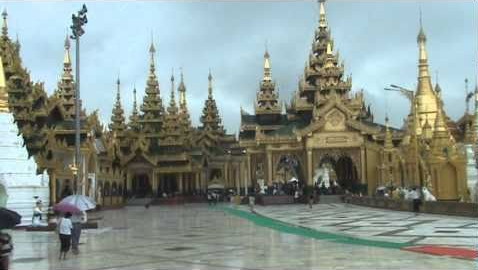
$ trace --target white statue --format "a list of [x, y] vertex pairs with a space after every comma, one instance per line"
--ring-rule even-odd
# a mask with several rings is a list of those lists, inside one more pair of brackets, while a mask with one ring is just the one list
[[436, 197], [427, 189], [429, 188], [423, 187], [422, 186], [422, 190], [423, 196], [425, 201], [436, 201]]
[[257, 181], [258, 185], [259, 183], [260, 191], [259, 190], [260, 194], [266, 194], [266, 190], [267, 186], [266, 188], [264, 181], [265, 183], [264, 179], [258, 179]]
[[[329, 188], [331, 184], [330, 173], [330, 169], [326, 166], [321, 166], [319, 169], [315, 170], [315, 174], [314, 178], [316, 183], [318, 182], [318, 186], [320, 186], [320, 188], [323, 184], [326, 188]], [[334, 186], [337, 186], [337, 182], [335, 180], [334, 182]]]

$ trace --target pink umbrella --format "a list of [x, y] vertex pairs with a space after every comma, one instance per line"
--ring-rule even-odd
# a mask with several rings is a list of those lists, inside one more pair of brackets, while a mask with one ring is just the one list
[[81, 213], [81, 210], [76, 206], [72, 204], [68, 203], [58, 203], [60, 204], [56, 204], [53, 208], [54, 211], [56, 211], [64, 213], [69, 212], [73, 214], [77, 213]]

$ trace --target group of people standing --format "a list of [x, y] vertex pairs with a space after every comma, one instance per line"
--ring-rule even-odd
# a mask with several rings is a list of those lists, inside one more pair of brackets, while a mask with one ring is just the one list
[[214, 192], [208, 192], [207, 195], [208, 204], [210, 205], [214, 204], [215, 206], [219, 200], [220, 195], [218, 193]]
[[79, 240], [80, 240], [82, 224], [87, 222], [87, 217], [86, 212], [82, 211], [81, 214], [73, 214], [69, 212], [65, 213], [63, 217], [59, 219], [57, 226], [61, 247], [60, 248], [60, 254], [59, 259], [66, 259], [66, 255], [70, 248], [71, 247], [73, 254], [79, 254]]

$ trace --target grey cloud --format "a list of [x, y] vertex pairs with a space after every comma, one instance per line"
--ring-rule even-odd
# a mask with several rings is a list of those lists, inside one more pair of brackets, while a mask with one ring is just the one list
[[[235, 133], [239, 126], [239, 108], [241, 103], [247, 111], [253, 112], [253, 104], [262, 74], [264, 43], [267, 39], [272, 60], [273, 76], [277, 83], [281, 99], [288, 102], [297, 86], [298, 76], [303, 73], [304, 63], [307, 59], [318, 17], [316, 2], [300, 2], [125, 2], [116, 2], [87, 2], [89, 19], [82, 42], [82, 97], [88, 111], [99, 108], [102, 120], [109, 121], [112, 105], [114, 101], [116, 76], [121, 72], [123, 106], [129, 114], [132, 106], [132, 90], [134, 83], [138, 91], [138, 102], [141, 103], [148, 71], [148, 48], [153, 30], [158, 51], [157, 62], [163, 100], [167, 104], [169, 97], [171, 68], [174, 67], [179, 79], [179, 68], [183, 66], [193, 124], [197, 124], [207, 95], [207, 72], [211, 67], [215, 80], [214, 92], [227, 129]], [[417, 69], [417, 56], [416, 37], [418, 30], [418, 10], [421, 5], [423, 12], [423, 21], [428, 40], [431, 74], [435, 82], [435, 70], [439, 71], [439, 80], [442, 87], [448, 115], [456, 119], [464, 112], [464, 78], [468, 77], [473, 86], [476, 72], [476, 30], [478, 26], [473, 14], [474, 7], [472, 1], [327, 1], [327, 13], [335, 43], [346, 66], [346, 74], [353, 74], [353, 92], [364, 87], [368, 103], [372, 103], [377, 121], [383, 122], [385, 110], [389, 112], [393, 125], [401, 126], [410, 106], [405, 99], [394, 93], [385, 94], [382, 88], [393, 82], [413, 89], [416, 83]], [[64, 35], [71, 19], [71, 14], [81, 8], [81, 2], [8, 2], [6, 6], [10, 15], [10, 32], [13, 37], [17, 31], [21, 39], [24, 63], [31, 71], [34, 80], [45, 81], [50, 94], [55, 87], [61, 71]]]

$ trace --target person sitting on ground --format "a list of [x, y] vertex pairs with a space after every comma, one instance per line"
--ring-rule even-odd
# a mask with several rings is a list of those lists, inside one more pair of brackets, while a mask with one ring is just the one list
[[32, 226], [39, 226], [41, 222], [42, 218], [42, 204], [41, 200], [37, 200], [35, 204], [35, 207], [33, 211], [32, 222]]

